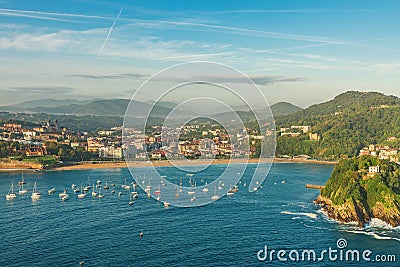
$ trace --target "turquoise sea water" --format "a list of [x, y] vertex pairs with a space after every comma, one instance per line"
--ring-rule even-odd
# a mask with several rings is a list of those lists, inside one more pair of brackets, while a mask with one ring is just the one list
[[[139, 197], [134, 205], [129, 206], [129, 192], [121, 188], [121, 184], [132, 179], [127, 169], [99, 169], [75, 171], [54, 171], [25, 173], [26, 187], [31, 190], [35, 179], [43, 197], [34, 203], [30, 198], [31, 192], [12, 201], [6, 201], [5, 196], [12, 182], [20, 181], [21, 173], [0, 173], [0, 237], [0, 266], [78, 266], [80, 261], [85, 261], [84, 266], [279, 266], [297, 266], [301, 264], [307, 266], [365, 266], [367, 262], [330, 262], [327, 256], [324, 262], [281, 262], [276, 259], [259, 262], [256, 253], [267, 245], [269, 249], [299, 250], [310, 249], [319, 251], [330, 248], [337, 249], [337, 239], [345, 238], [348, 245], [346, 249], [371, 250], [374, 255], [396, 255], [397, 263], [368, 262], [374, 266], [400, 266], [400, 228], [391, 228], [379, 222], [374, 222], [361, 232], [353, 225], [341, 225], [327, 218], [312, 201], [319, 194], [318, 190], [306, 189], [305, 183], [324, 184], [330, 176], [333, 166], [308, 164], [279, 163], [274, 165], [262, 188], [250, 194], [244, 184], [249, 182], [251, 177], [245, 174], [239, 185], [239, 192], [232, 197], [225, 197], [209, 205], [192, 208], [166, 208], [154, 199], [150, 198], [138, 187]], [[89, 194], [85, 199], [78, 199], [71, 189], [71, 184], [87, 183], [89, 176], [93, 184], [99, 179], [110, 184], [115, 183], [115, 195], [103, 189], [105, 197], [101, 199], [94, 198]], [[212, 165], [204, 171], [195, 175], [194, 179], [200, 184], [210, 180], [224, 169], [224, 165]], [[182, 180], [187, 186], [189, 178], [173, 167], [160, 167], [159, 171], [172, 181]], [[67, 202], [61, 202], [58, 194], [65, 188], [69, 188], [70, 198]], [[47, 190], [54, 187], [58, 190], [55, 195], [48, 195]], [[147, 169], [137, 169], [138, 173], [145, 173]], [[256, 166], [249, 164], [247, 172]], [[138, 236], [140, 232], [144, 233], [143, 239]], [[118, 196], [120, 190], [123, 194]]]

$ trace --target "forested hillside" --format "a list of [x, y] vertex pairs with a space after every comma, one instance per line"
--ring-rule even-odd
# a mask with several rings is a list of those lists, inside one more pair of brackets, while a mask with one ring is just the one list
[[[349, 157], [358, 155], [359, 150], [370, 144], [387, 144], [393, 147], [399, 147], [400, 129], [400, 99], [394, 96], [387, 96], [380, 93], [372, 92], [358, 92], [350, 91], [337, 96], [332, 100], [321, 104], [315, 105], [291, 115], [276, 118], [277, 131], [281, 128], [289, 128], [294, 125], [306, 125], [311, 126], [311, 131], [307, 133], [302, 132], [301, 134], [295, 137], [288, 135], [277, 137], [277, 155], [298, 155], [305, 154], [316, 158], [327, 159], [335, 159], [348, 156]], [[318, 134], [318, 140], [311, 140], [309, 133]], [[397, 140], [387, 141], [388, 137], [397, 137]]]

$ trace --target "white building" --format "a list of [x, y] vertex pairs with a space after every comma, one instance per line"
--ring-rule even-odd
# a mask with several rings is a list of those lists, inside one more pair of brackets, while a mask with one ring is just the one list
[[369, 174], [373, 174], [381, 172], [380, 171], [380, 167], [378, 166], [370, 166], [369, 169]]

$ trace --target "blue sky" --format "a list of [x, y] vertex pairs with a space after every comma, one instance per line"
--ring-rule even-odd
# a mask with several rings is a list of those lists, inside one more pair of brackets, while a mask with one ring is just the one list
[[213, 61], [229, 65], [260, 81], [259, 85], [269, 102], [287, 101], [305, 107], [311, 104], [327, 100], [346, 90], [378, 91], [399, 96], [400, 68], [400, 2], [396, 1], [167, 1], [16, 1], [0, 0], [0, 64], [1, 94], [0, 105], [16, 103], [31, 99], [50, 98], [130, 98], [135, 89], [150, 75], [174, 64], [195, 60]]

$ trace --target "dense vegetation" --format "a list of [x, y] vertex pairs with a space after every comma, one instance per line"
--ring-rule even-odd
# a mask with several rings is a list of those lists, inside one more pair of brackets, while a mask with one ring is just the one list
[[54, 155], [58, 157], [61, 161], [71, 162], [82, 161], [86, 161], [92, 159], [96, 157], [98, 156], [86, 151], [84, 147], [77, 147], [74, 149], [69, 146], [70, 145], [62, 144], [58, 144], [54, 142], [46, 142], [47, 150], [47, 151], [50, 155]]
[[[339, 161], [334, 170], [324, 189], [321, 190], [321, 196], [330, 199], [332, 202], [329, 209], [330, 215], [336, 219], [347, 221], [353, 221], [357, 217], [357, 221], [364, 223], [368, 222], [371, 217], [379, 218], [395, 226], [400, 225], [400, 166], [394, 162], [383, 161], [368, 155]], [[380, 173], [370, 174], [367, 169], [371, 166], [380, 166]], [[354, 216], [348, 215], [353, 213]]]
[[400, 99], [393, 96], [386, 96], [382, 94], [373, 92], [364, 93], [360, 92], [347, 92], [338, 96], [334, 99], [328, 102], [310, 107], [294, 114], [276, 118], [277, 129], [294, 125], [308, 125], [312, 126], [312, 132], [318, 134], [322, 139], [318, 141], [310, 141], [307, 134], [303, 134], [296, 138], [285, 136], [281, 136], [277, 138], [277, 149], [276, 153], [279, 155], [297, 155], [306, 154], [316, 158], [333, 159], [356, 156], [360, 149], [371, 144], [379, 144], [383, 143], [395, 147], [399, 147], [399, 141], [386, 141], [388, 137], [393, 136], [400, 137]]
[[[372, 156], [364, 155], [363, 156], [350, 159], [342, 160], [336, 165], [331, 177], [326, 184], [325, 189], [321, 190], [321, 194], [331, 199], [334, 204], [342, 204], [348, 199], [352, 198], [360, 200], [363, 196], [364, 192], [363, 188], [369, 191], [368, 198], [372, 201], [368, 203], [374, 205], [378, 200], [385, 201], [385, 200], [381, 198], [382, 189], [385, 188], [384, 192], [392, 192], [400, 196], [400, 166], [395, 163], [381, 160]], [[381, 171], [368, 178], [368, 166], [380, 166]]]

